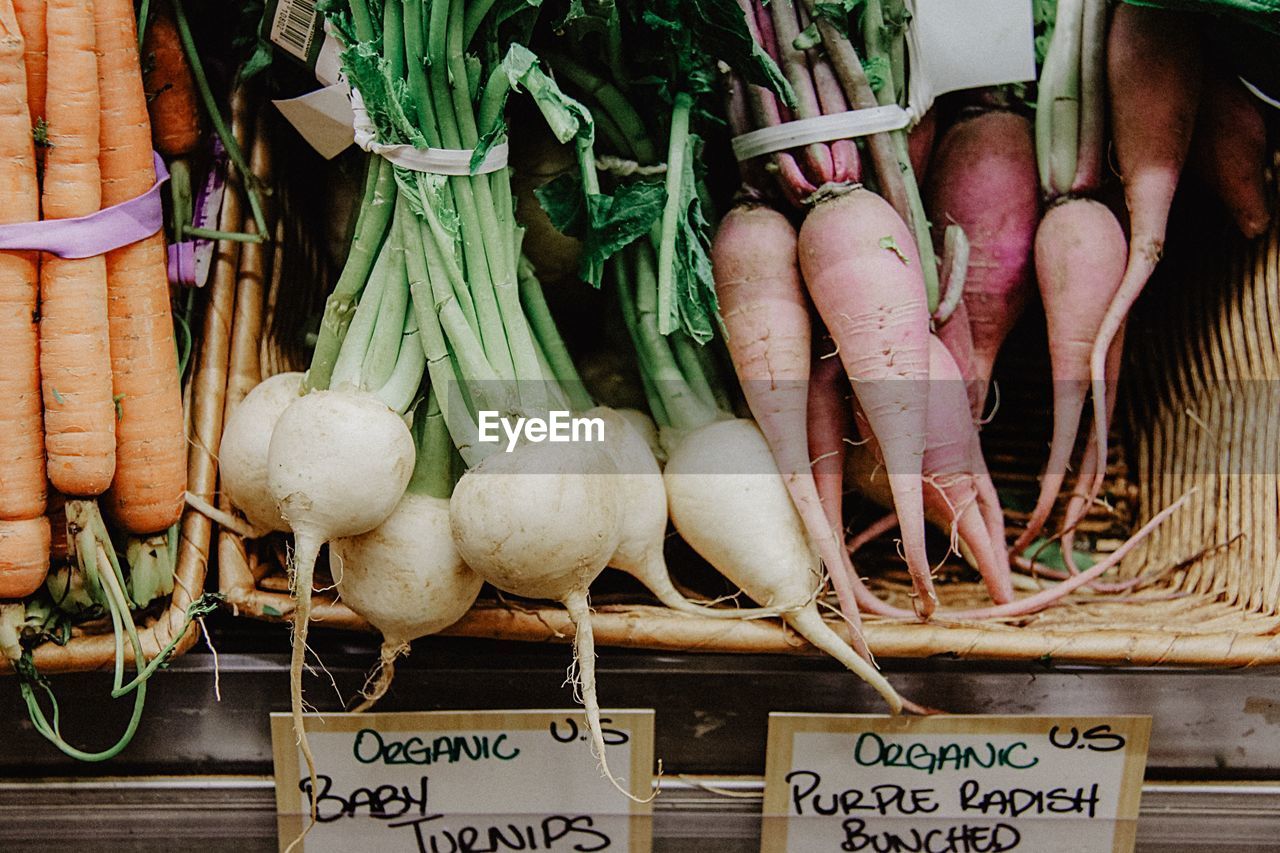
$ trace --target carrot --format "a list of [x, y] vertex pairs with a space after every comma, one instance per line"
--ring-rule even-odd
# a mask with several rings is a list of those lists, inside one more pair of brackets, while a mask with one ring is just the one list
[[13, 0], [12, 4], [17, 17], [17, 24], [24, 42], [23, 62], [25, 67], [29, 124], [33, 126], [45, 117], [45, 105], [47, 62], [46, 33], [46, 0]]
[[1265, 170], [1268, 152], [1267, 129], [1259, 100], [1248, 93], [1240, 83], [1212, 63], [1206, 70], [1205, 89], [1189, 153], [1190, 166], [1200, 179], [1219, 196], [1245, 237], [1251, 239], [1263, 234], [1270, 221]]
[[[111, 369], [118, 414], [116, 426], [116, 471], [107, 499], [107, 509], [126, 530], [135, 533], [157, 532], [176, 522], [182, 513], [186, 486], [186, 446], [176, 348], [170, 308], [164, 235], [159, 233], [106, 254]], [[150, 128], [139, 65], [132, 0], [96, 0], [95, 14], [99, 59], [98, 79], [101, 93], [100, 157], [103, 205], [112, 205], [143, 194], [155, 181]]]
[[[36, 252], [0, 252], [0, 598], [22, 597], [42, 584], [49, 560], [49, 525], [45, 519], [46, 487], [38, 354], [37, 302], [39, 281]], [[31, 221], [39, 219], [39, 195], [22, 57], [25, 50], [11, 1], [0, 2], [0, 66], [9, 70], [0, 80], [0, 223]]]
[[978, 409], [982, 410], [997, 354], [1033, 293], [1031, 253], [1040, 208], [1033, 129], [1030, 120], [1008, 111], [989, 111], [960, 121], [946, 132], [936, 150], [926, 191], [926, 206], [934, 229], [935, 245], [941, 245], [943, 232], [951, 223], [962, 226], [971, 250], [963, 297], [973, 337], [973, 370], [979, 385]]
[[[92, 497], [102, 493], [110, 485], [115, 466], [115, 419], [109, 359], [105, 258], [63, 259], [47, 254], [41, 264], [40, 361], [49, 481], [67, 496]], [[46, 153], [42, 203], [45, 219], [83, 216], [98, 210], [102, 201], [98, 160], [99, 97], [92, 0], [49, 0], [47, 20], [49, 63], [47, 108], [51, 146]]]
[[[1129, 311], [1149, 279], [1161, 256], [1170, 207], [1189, 148], [1200, 97], [1203, 59], [1198, 20], [1189, 15], [1121, 3], [1115, 11], [1109, 33], [1107, 59], [1114, 143], [1128, 209], [1130, 241], [1124, 277], [1104, 316], [1090, 354], [1090, 376], [1093, 383], [1094, 429], [1101, 460], [1107, 457], [1106, 361], [1113, 341]], [[1105, 465], [1098, 466], [1089, 500], [1101, 489]]]
[[1053, 391], [1053, 427], [1049, 455], [1036, 505], [1025, 529], [1013, 546], [1017, 552], [1027, 547], [1041, 531], [1061, 490], [1075, 444], [1090, 379], [1089, 356], [1107, 308], [1117, 292], [1124, 273], [1126, 250], [1124, 233], [1109, 208], [1097, 201], [1075, 198], [1056, 204], [1047, 211], [1037, 231], [1035, 249], [1036, 272], [1047, 323]]
[[821, 503], [810, 464], [807, 433], [810, 344], [810, 314], [797, 263], [795, 230], [784, 215], [764, 205], [741, 204], [733, 208], [723, 219], [716, 234], [711, 253], [716, 288], [729, 351], [749, 407], [766, 440], [808, 536], [825, 565], [857, 646], [861, 643], [859, 615], [848, 577], [843, 570], [842, 539], [831, 529]]
[[145, 30], [142, 54], [145, 69], [144, 87], [149, 97], [147, 108], [150, 115], [152, 139], [157, 151], [168, 158], [188, 156], [199, 144], [202, 134], [200, 109], [193, 74], [183, 51], [172, 9], [166, 1], [157, 5], [153, 15]]
[[15, 599], [22, 598], [38, 590], [44, 583], [48, 571], [50, 544], [50, 523], [44, 515], [20, 520], [0, 520], [0, 599]]
[[921, 614], [928, 616], [937, 603], [926, 553], [921, 473], [926, 440], [929, 318], [920, 260], [911, 231], [886, 200], [860, 187], [817, 204], [806, 218], [799, 236], [799, 258], [812, 300], [835, 341], [844, 366], [881, 448], [901, 525], [904, 555], [916, 589]]

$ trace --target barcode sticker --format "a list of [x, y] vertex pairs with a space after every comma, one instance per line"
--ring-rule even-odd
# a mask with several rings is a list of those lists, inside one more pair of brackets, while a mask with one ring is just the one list
[[308, 62], [313, 40], [319, 28], [316, 0], [279, 0], [272, 23], [270, 34], [270, 41], [303, 62]]

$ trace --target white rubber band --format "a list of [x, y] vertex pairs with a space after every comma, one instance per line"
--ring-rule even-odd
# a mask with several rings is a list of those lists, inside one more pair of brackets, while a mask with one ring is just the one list
[[888, 105], [798, 120], [755, 130], [736, 137], [732, 140], [733, 151], [739, 162], [779, 151], [800, 147], [810, 144], [864, 136], [903, 129], [912, 122], [912, 113], [896, 105]]
[[396, 165], [412, 171], [453, 176], [479, 175], [495, 172], [508, 166], [509, 146], [505, 140], [494, 145], [474, 171], [470, 165], [474, 152], [469, 149], [418, 148], [407, 144], [383, 144], [376, 141], [376, 129], [368, 115], [359, 92], [354, 87], [350, 89], [353, 118], [354, 143], [363, 150], [380, 156]]

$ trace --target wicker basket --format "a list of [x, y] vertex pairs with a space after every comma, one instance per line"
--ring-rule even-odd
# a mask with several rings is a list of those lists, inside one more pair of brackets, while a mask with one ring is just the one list
[[[1095, 551], [1113, 550], [1137, 522], [1195, 488], [1188, 503], [1122, 562], [1116, 573], [1124, 578], [1161, 570], [1159, 579], [1122, 596], [1080, 592], [1048, 611], [1015, 620], [959, 623], [938, 619], [926, 624], [866, 618], [866, 638], [873, 652], [884, 657], [950, 656], [970, 659], [1043, 660], [1145, 665], [1166, 664], [1237, 666], [1280, 662], [1280, 425], [1274, 415], [1280, 394], [1269, 390], [1280, 372], [1280, 226], [1248, 246], [1224, 223], [1174, 222], [1166, 261], [1131, 325], [1129, 355], [1121, 391], [1125, 403], [1109, 463], [1105, 500], [1079, 527]], [[595, 636], [599, 644], [666, 650], [767, 653], [811, 653], [806, 643], [776, 621], [703, 620], [644, 603], [613, 603], [596, 595]], [[999, 488], [1034, 488], [1048, 433], [1047, 363], [1031, 367], [1021, 351], [1004, 370], [1005, 407], [1043, 413], [1043, 436], [1027, 428], [1028, 419], [995, 421], [984, 434], [987, 457]], [[274, 621], [289, 621], [293, 608], [282, 566], [284, 543], [247, 543], [224, 529], [218, 541], [219, 588], [239, 614]], [[528, 641], [566, 641], [574, 629], [560, 606], [484, 598], [445, 635]], [[909, 586], [886, 540], [860, 556], [860, 570], [882, 594], [906, 607]], [[943, 569], [938, 589], [944, 609], [986, 604], [985, 589], [958, 566]], [[317, 579], [313, 619], [322, 626], [369, 631], [364, 621], [336, 599], [326, 578]], [[262, 375], [259, 359], [239, 363], [233, 354], [230, 404]], [[244, 287], [235, 310], [256, 333], [263, 293]], [[1213, 464], [1245, 447], [1260, 473], [1241, 477], [1240, 468]], [[1028, 374], [1026, 383], [1008, 375], [1011, 367]], [[1184, 211], [1214, 209], [1211, 204], [1182, 206]], [[1044, 324], [1030, 316], [1027, 327]]]

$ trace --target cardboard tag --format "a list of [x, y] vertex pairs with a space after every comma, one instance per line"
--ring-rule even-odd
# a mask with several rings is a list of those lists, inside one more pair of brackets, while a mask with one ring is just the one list
[[[294, 850], [312, 853], [374, 850], [389, 853], [441, 850], [612, 850], [642, 853], [651, 849], [650, 804], [628, 800], [602, 776], [587, 739], [583, 713], [579, 710], [392, 713], [306, 715], [306, 725], [319, 779], [316, 798], [319, 822]], [[647, 797], [652, 788], [654, 711], [650, 710], [603, 711], [607, 757], [612, 771], [636, 797]], [[271, 714], [280, 850], [293, 841], [306, 825], [311, 787], [288, 714]]]
[[909, 30], [910, 70], [910, 103], [915, 116], [922, 116], [936, 96], [962, 89], [1035, 80], [1035, 63], [1032, 0], [914, 0]]
[[828, 850], [860, 851], [923, 850], [933, 853], [1024, 851], [1031, 853], [1124, 853], [1132, 851], [1152, 718], [1139, 716], [1089, 717], [814, 715], [773, 713], [769, 723], [762, 850], [771, 853]]

